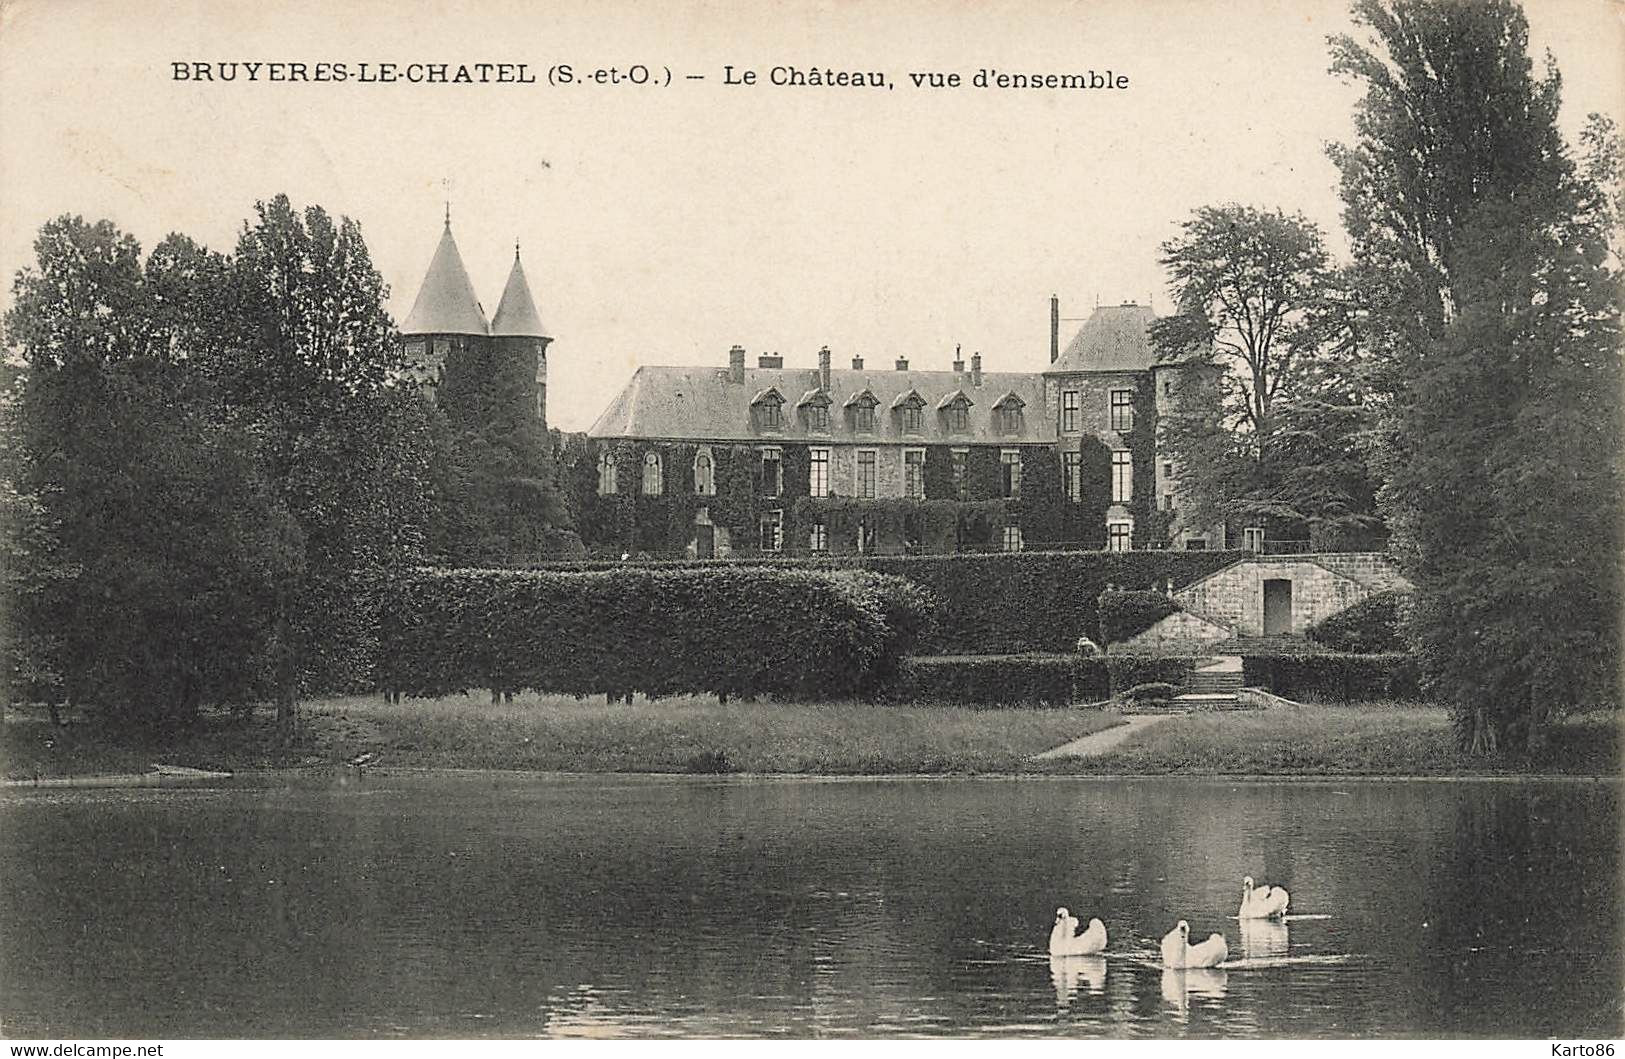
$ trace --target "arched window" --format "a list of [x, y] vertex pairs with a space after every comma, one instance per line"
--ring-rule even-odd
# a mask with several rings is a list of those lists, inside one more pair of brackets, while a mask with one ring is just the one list
[[617, 477], [616, 462], [613, 453], [607, 450], [600, 453], [598, 464], [598, 491], [600, 495], [611, 495], [617, 493]]
[[642, 492], [646, 495], [660, 495], [662, 491], [662, 469], [660, 455], [654, 451], [648, 451], [644, 457], [642, 483]]
[[714, 464], [709, 450], [701, 448], [696, 454], [693, 467], [694, 485], [694, 492], [698, 495], [715, 495]]

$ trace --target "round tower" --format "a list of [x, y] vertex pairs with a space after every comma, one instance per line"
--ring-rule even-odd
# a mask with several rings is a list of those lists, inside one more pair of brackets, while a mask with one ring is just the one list
[[517, 359], [535, 381], [534, 408], [542, 429], [546, 432], [546, 359], [547, 349], [552, 340], [539, 315], [521, 263], [519, 246], [516, 241], [514, 261], [497, 309], [491, 321], [490, 332], [498, 357]]
[[432, 399], [443, 378], [448, 359], [461, 357], [477, 346], [489, 342], [490, 329], [451, 232], [448, 208], [443, 232], [413, 306], [401, 328], [407, 372], [425, 386]]

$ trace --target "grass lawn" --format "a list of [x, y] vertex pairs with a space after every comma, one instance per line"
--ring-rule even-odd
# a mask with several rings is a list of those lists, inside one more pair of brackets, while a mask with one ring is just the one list
[[1553, 727], [1546, 750], [1532, 758], [1471, 758], [1454, 749], [1448, 715], [1443, 708], [1381, 702], [1352, 705], [1310, 705], [1243, 712], [1199, 713], [1172, 717], [1134, 734], [1119, 746], [1096, 757], [1034, 763], [1027, 771], [1074, 774], [1427, 775], [1558, 773], [1617, 775], [1620, 770], [1620, 721], [1614, 714], [1589, 714], [1569, 718]]
[[0, 754], [5, 778], [146, 772], [153, 762], [234, 770], [338, 763], [367, 750], [377, 754], [382, 766], [625, 772], [743, 772], [852, 774], [1016, 772], [1039, 751], [1120, 723], [1116, 714], [1077, 710], [995, 710], [876, 706], [859, 703], [720, 703], [712, 696], [697, 696], [621, 705], [557, 696], [521, 695], [511, 703], [491, 706], [483, 694], [387, 704], [375, 697], [323, 699], [302, 704], [303, 732], [294, 748], [278, 747], [270, 715], [262, 709], [246, 726], [224, 715], [207, 715], [196, 731], [172, 736], [117, 739], [89, 720], [54, 729], [41, 713], [10, 711]]

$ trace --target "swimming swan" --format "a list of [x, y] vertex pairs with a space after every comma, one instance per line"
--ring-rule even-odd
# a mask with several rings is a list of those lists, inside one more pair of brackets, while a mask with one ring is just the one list
[[1175, 929], [1169, 932], [1161, 941], [1161, 953], [1164, 967], [1170, 969], [1215, 967], [1228, 957], [1227, 944], [1222, 934], [1214, 933], [1205, 941], [1193, 946], [1189, 942], [1189, 926], [1187, 921], [1180, 920]]
[[1087, 929], [1080, 934], [1076, 932], [1078, 920], [1071, 916], [1065, 906], [1057, 909], [1056, 918], [1049, 940], [1049, 953], [1053, 956], [1077, 956], [1101, 953], [1107, 946], [1106, 928], [1099, 918], [1091, 919]]
[[1280, 887], [1266, 885], [1255, 889], [1253, 877], [1248, 876], [1244, 878], [1242, 899], [1238, 915], [1239, 919], [1280, 918], [1285, 916], [1289, 899], [1288, 891]]

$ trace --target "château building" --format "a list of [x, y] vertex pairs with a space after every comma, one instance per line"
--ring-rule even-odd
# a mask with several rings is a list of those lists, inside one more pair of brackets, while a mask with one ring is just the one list
[[1066, 547], [1083, 548], [1224, 547], [1224, 528], [1183, 526], [1175, 506], [1176, 469], [1157, 450], [1157, 422], [1176, 402], [1182, 363], [1158, 361], [1149, 337], [1152, 309], [1132, 303], [1097, 308], [1062, 349], [1058, 300], [1051, 298], [1050, 367], [1041, 373], [993, 371], [979, 352], [937, 368], [918, 367], [906, 356], [872, 367], [861, 354], [838, 366], [828, 346], [809, 364], [787, 367], [779, 354], [762, 354], [750, 365], [742, 345], [731, 348], [726, 367], [641, 367], [565, 459], [576, 466], [576, 522], [586, 544], [599, 550], [710, 557], [741, 553], [897, 553]]

